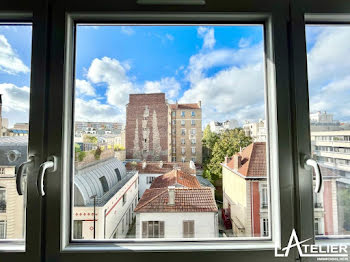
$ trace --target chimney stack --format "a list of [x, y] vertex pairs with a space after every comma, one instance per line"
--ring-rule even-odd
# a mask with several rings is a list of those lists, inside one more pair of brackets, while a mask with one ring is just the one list
[[168, 200], [168, 205], [175, 205], [175, 186], [168, 186], [168, 195], [169, 193]]
[[241, 155], [236, 154], [233, 156], [234, 162], [234, 166], [233, 164], [234, 170], [238, 170], [241, 166], [241, 163], [242, 159]]

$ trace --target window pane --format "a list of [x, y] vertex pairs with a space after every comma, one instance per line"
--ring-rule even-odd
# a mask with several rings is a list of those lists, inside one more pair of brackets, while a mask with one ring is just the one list
[[76, 56], [74, 148], [74, 189], [72, 221], [82, 221], [82, 239], [97, 239], [152, 238], [179, 239], [185, 238], [250, 237], [269, 237], [270, 193], [267, 138], [268, 123], [265, 110], [264, 29], [262, 25], [236, 26], [186, 26], [154, 25], [124, 26], [117, 25], [102, 26], [76, 25]]
[[320, 163], [323, 180], [323, 185], [320, 193], [314, 193], [314, 217], [315, 235], [324, 238], [332, 235], [341, 236], [350, 236], [350, 113], [348, 107], [350, 100], [350, 87], [349, 82], [350, 76], [349, 47], [347, 43], [350, 39], [350, 27], [339, 25], [315, 25], [306, 27], [307, 48], [308, 56], [308, 69], [310, 110], [311, 143], [312, 157]]
[[[30, 25], [0, 25], [0, 239], [24, 239], [25, 231], [25, 220], [26, 192], [22, 195], [18, 195], [16, 188], [16, 173], [20, 165], [27, 160], [27, 156], [29, 125], [29, 105], [30, 83], [31, 47], [31, 38], [32, 30]], [[25, 181], [22, 186], [26, 187]]]

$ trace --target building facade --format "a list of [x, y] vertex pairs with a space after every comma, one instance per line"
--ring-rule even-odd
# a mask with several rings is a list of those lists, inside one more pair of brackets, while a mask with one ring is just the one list
[[257, 122], [253, 122], [245, 121], [247, 122], [243, 125], [243, 129], [244, 131], [246, 136], [248, 136], [252, 138], [253, 142], [266, 142], [267, 140], [267, 132], [266, 121], [264, 120], [260, 120]]
[[233, 119], [229, 120], [227, 120], [223, 122], [213, 121], [209, 122], [209, 125], [211, 132], [218, 133], [224, 132], [225, 130], [234, 129], [239, 127], [239, 124], [237, 120]]
[[201, 102], [190, 104], [180, 104], [178, 103], [170, 105], [171, 111], [171, 161], [176, 162], [187, 162], [192, 161], [196, 163], [202, 164], [202, 113]]
[[132, 224], [135, 216], [134, 210], [138, 202], [138, 171], [132, 171], [128, 172], [122, 162], [113, 157], [93, 162], [82, 167], [76, 169], [74, 177], [74, 204], [72, 216], [73, 216], [73, 239], [104, 239], [125, 238]]

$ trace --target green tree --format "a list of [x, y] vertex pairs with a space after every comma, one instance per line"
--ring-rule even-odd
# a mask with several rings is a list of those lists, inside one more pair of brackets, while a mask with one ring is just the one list
[[75, 151], [75, 153], [81, 152], [81, 149], [79, 144], [75, 143], [74, 147]]
[[205, 167], [212, 155], [212, 152], [215, 144], [218, 140], [219, 139], [219, 135], [211, 131], [210, 128], [209, 123], [204, 130], [203, 134], [202, 143], [203, 163]]
[[221, 179], [222, 175], [222, 169], [221, 164], [224, 160], [226, 156], [231, 156], [240, 151], [240, 149], [245, 147], [249, 145], [252, 141], [250, 137], [245, 136], [244, 130], [238, 128], [231, 130], [226, 130], [225, 132], [221, 133], [220, 137], [213, 147], [212, 155], [208, 163], [205, 167], [204, 176], [210, 180], [214, 183], [216, 180]]
[[90, 136], [86, 135], [85, 138], [86, 141], [90, 143], [97, 144], [98, 140], [97, 141], [97, 137], [93, 136]]
[[94, 156], [96, 160], [99, 160], [101, 155], [102, 151], [100, 147], [96, 147], [98, 148], [94, 151]]
[[81, 150], [78, 154], [78, 160], [79, 162], [83, 161], [86, 155], [86, 152], [82, 151]]

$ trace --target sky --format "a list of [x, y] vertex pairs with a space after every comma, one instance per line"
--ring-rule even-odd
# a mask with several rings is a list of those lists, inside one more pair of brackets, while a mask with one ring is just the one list
[[[87, 121], [125, 121], [125, 106], [128, 102], [128, 95], [132, 93], [146, 93], [165, 92], [169, 103], [191, 103], [202, 102], [203, 126], [210, 121], [223, 121], [229, 119], [236, 119], [242, 124], [245, 120], [254, 121], [265, 118], [264, 85], [264, 43], [262, 26], [85, 26], [80, 25], [77, 29], [76, 56], [75, 106], [76, 120]], [[350, 121], [350, 113], [347, 105], [350, 101], [350, 62], [349, 55], [350, 28], [343, 26], [308, 26], [306, 30], [307, 37], [308, 71], [311, 111], [326, 111], [334, 114], [335, 120]], [[30, 82], [31, 26], [0, 26], [0, 91], [3, 95], [3, 117], [9, 118], [10, 127], [17, 122], [28, 122]]]

